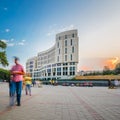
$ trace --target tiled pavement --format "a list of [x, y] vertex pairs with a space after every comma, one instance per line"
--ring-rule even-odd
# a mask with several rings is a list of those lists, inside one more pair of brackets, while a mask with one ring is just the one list
[[6, 84], [0, 84], [0, 120], [120, 120], [120, 89], [109, 89], [106, 87], [95, 87], [91, 88], [87, 87], [74, 87], [54, 86], [43, 86], [42, 88], [38, 88], [36, 87], [32, 88], [32, 96], [26, 96], [24, 91], [23, 90], [22, 101], [22, 106], [19, 107], [15, 106], [11, 108], [7, 108], [8, 102], [9, 102], [8, 89], [8, 85]]

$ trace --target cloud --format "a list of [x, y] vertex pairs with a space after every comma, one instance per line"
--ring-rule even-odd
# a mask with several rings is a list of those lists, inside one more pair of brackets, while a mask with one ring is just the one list
[[51, 32], [49, 32], [45, 35], [50, 36], [54, 35], [54, 37], [57, 33], [62, 32], [69, 30], [75, 29], [75, 25], [72, 24], [68, 26], [62, 26], [58, 28], [59, 27], [55, 24], [51, 25], [49, 28], [51, 29], [49, 31]]
[[10, 41], [14, 41], [14, 37], [13, 39], [12, 37]]
[[112, 57], [114, 58], [110, 58], [105, 61], [104, 64], [110, 68], [110, 69], [114, 69], [116, 65], [119, 61], [119, 58], [117, 57]]
[[24, 42], [20, 42], [16, 45], [21, 45], [22, 46], [26, 44]]
[[54, 30], [52, 31], [47, 33], [47, 36], [51, 36], [57, 33], [56, 32], [55, 30]]
[[9, 8], [4, 8], [5, 11], [9, 10], [7, 9]]
[[11, 47], [15, 46], [15, 43], [7, 43], [7, 46]]
[[10, 32], [10, 29], [5, 29], [5, 32]]
[[21, 40], [21, 41], [16, 44], [22, 46], [25, 45], [26, 40]]
[[27, 40], [22, 40], [22, 42], [25, 42]]
[[110, 57], [112, 58], [106, 57], [93, 57], [89, 58], [91, 57], [85, 58], [81, 57], [80, 60], [80, 61], [78, 65], [78, 70], [85, 70], [83, 71], [92, 70], [103, 70], [104, 68], [104, 66], [107, 66], [110, 70], [111, 68], [111, 70], [115, 68], [116, 64], [120, 62], [120, 57]]
[[27, 40], [22, 40], [18, 42], [18, 41], [13, 38], [9, 39], [11, 40], [2, 39], [1, 41], [5, 42], [6, 43], [8, 47], [19, 46], [24, 46], [26, 41]]
[[61, 26], [60, 30], [59, 28], [58, 31], [59, 32], [61, 32], [69, 30], [75, 29], [75, 26], [72, 24], [68, 26]]

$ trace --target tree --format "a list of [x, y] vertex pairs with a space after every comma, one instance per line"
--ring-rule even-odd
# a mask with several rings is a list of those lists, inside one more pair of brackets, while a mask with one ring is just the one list
[[6, 49], [7, 45], [4, 41], [0, 40], [0, 51], [1, 49], [0, 54], [0, 64], [3, 66], [8, 66], [9, 65], [8, 62], [5, 49]]
[[110, 75], [114, 74], [114, 71], [113, 70], [109, 70], [111, 69], [107, 66], [104, 66], [103, 71], [103, 75]]
[[10, 79], [10, 71], [2, 68], [0, 68], [0, 80], [5, 80], [9, 81]]
[[117, 64], [116, 64], [114, 72], [116, 73], [114, 74], [120, 74], [120, 63], [119, 63]]

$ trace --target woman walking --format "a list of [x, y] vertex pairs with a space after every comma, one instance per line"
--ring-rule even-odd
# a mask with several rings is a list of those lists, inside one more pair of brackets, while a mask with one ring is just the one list
[[31, 97], [31, 89], [32, 79], [30, 74], [28, 73], [27, 73], [24, 79], [25, 81], [25, 92], [27, 96], [29, 94]]

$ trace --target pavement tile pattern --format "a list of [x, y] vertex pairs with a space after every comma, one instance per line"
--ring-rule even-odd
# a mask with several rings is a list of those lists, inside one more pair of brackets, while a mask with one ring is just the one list
[[80, 87], [60, 86], [56, 86], [44, 85], [40, 88], [36, 87], [32, 87], [32, 96], [27, 95], [26, 97], [25, 92], [23, 89], [22, 96], [22, 104], [20, 107], [16, 106], [9, 108], [7, 107], [9, 103], [8, 88], [8, 84], [6, 83], [0, 83], [0, 120], [120, 120], [120, 89], [109, 89], [106, 87]]

